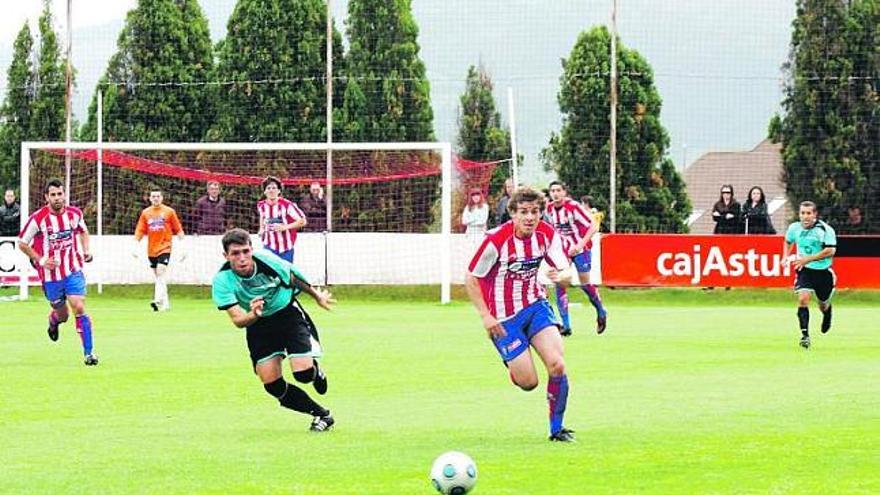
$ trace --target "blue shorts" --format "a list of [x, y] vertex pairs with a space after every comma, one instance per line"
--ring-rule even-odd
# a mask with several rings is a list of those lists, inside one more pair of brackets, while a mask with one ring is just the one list
[[572, 260], [576, 268], [579, 273], [589, 273], [591, 270], [591, 249], [585, 249], [585, 250], [573, 257]]
[[276, 251], [270, 248], [268, 249], [282, 259], [286, 260], [290, 263], [293, 263], [294, 254], [294, 250], [292, 247], [290, 250], [282, 252]]
[[543, 298], [518, 312], [514, 317], [500, 323], [508, 334], [504, 337], [492, 340], [503, 361], [507, 362], [515, 358], [527, 350], [531, 339], [542, 330], [551, 326], [559, 328], [560, 324], [548, 301]]
[[68, 296], [86, 296], [86, 283], [85, 278], [82, 272], [78, 271], [58, 281], [49, 281], [42, 284], [45, 297], [53, 308], [59, 307], [65, 303]]

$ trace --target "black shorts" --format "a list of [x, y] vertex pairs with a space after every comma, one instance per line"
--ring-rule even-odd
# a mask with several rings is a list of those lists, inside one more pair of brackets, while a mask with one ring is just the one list
[[306, 356], [311, 355], [312, 349], [311, 337], [318, 341], [318, 334], [309, 316], [294, 299], [291, 305], [266, 318], [262, 318], [247, 328], [246, 337], [251, 360], [254, 367], [261, 362], [277, 356], [286, 357]]
[[150, 267], [154, 269], [159, 265], [157, 264], [169, 265], [171, 254], [169, 253], [163, 253], [156, 257], [147, 257], [150, 263]]
[[836, 277], [832, 269], [811, 269], [806, 267], [797, 272], [795, 284], [795, 291], [810, 290], [814, 291], [820, 302], [828, 302], [831, 298], [835, 287]]

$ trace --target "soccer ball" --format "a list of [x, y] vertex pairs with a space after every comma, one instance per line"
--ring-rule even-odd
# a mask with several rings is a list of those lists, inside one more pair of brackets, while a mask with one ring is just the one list
[[431, 478], [433, 486], [443, 495], [463, 495], [472, 490], [476, 483], [477, 477], [477, 470], [476, 465], [470, 457], [463, 453], [454, 451], [450, 451], [439, 456], [434, 462], [431, 471]]

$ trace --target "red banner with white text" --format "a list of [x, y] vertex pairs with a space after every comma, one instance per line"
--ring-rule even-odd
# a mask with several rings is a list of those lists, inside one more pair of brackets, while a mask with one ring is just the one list
[[[730, 287], [792, 287], [794, 282], [794, 268], [783, 262], [783, 236], [622, 234], [606, 234], [601, 237], [601, 267], [603, 284], [613, 286], [645, 286], [688, 287], [707, 286]], [[837, 276], [837, 288], [880, 288], [880, 237], [840, 237], [838, 241], [838, 251], [834, 258], [832, 267]]]

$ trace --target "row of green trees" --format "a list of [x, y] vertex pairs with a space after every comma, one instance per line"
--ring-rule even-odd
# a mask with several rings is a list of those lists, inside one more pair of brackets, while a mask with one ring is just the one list
[[[207, 22], [197, 0], [140, 0], [136, 9], [130, 10], [115, 53], [99, 86], [104, 91], [105, 139], [120, 141], [235, 141], [254, 142], [277, 141], [312, 142], [326, 140], [326, 5], [322, 0], [239, 0], [227, 24], [227, 36], [212, 47]], [[350, 49], [344, 54], [341, 34], [334, 29], [332, 50], [334, 63], [334, 139], [344, 141], [433, 141], [433, 115], [430, 103], [430, 90], [416, 40], [418, 32], [409, 0], [352, 0], [349, 4], [347, 35]], [[82, 138], [93, 139], [96, 133], [96, 102], [92, 104]]]
[[[686, 232], [685, 221], [691, 209], [684, 182], [668, 155], [669, 138], [660, 121], [661, 99], [654, 83], [652, 68], [639, 53], [622, 45], [618, 39], [619, 102], [618, 109], [617, 221], [621, 231], [642, 232]], [[594, 197], [595, 206], [607, 209], [610, 194], [609, 173], [610, 44], [611, 35], [605, 27], [595, 27], [580, 35], [568, 59], [563, 60], [563, 72], [558, 99], [563, 116], [563, 126], [559, 133], [552, 135], [548, 146], [541, 153], [546, 169], [554, 171], [559, 179], [566, 183], [575, 199], [587, 193]], [[464, 158], [485, 161], [511, 158], [509, 132], [501, 127], [492, 92], [492, 82], [485, 69], [472, 67], [468, 71], [466, 90], [461, 99], [458, 148]], [[506, 164], [496, 167], [490, 182], [490, 191], [500, 192], [510, 169]]]
[[[77, 131], [79, 140], [94, 140], [97, 136], [97, 89], [101, 89], [104, 111], [103, 136], [106, 141], [321, 141], [325, 139], [326, 9], [322, 0], [239, 0], [227, 24], [227, 37], [212, 47], [207, 22], [197, 0], [143, 0], [129, 13], [112, 57], [94, 95], [85, 125]], [[341, 33], [334, 29], [332, 48], [335, 66], [333, 103], [334, 139], [341, 141], [426, 141], [434, 139], [429, 87], [417, 42], [418, 29], [411, 11], [410, 0], [351, 0], [346, 32], [350, 48], [344, 53]], [[634, 230], [683, 230], [683, 219], [690, 208], [680, 179], [665, 154], [669, 139], [659, 122], [660, 103], [647, 63], [636, 52], [621, 49], [620, 70], [642, 75], [621, 81], [621, 107], [627, 109], [620, 121], [619, 219]], [[554, 135], [544, 153], [545, 163], [578, 193], [593, 193], [601, 206], [608, 203], [607, 165], [608, 143], [607, 129], [609, 45], [610, 35], [601, 27], [582, 34], [564, 66], [559, 102], [566, 119], [559, 135]], [[27, 25], [21, 30], [10, 72], [0, 149], [4, 182], [14, 182], [18, 167], [18, 143], [25, 139], [59, 140], [63, 129], [63, 69], [47, 3], [41, 22], [40, 69], [29, 67], [33, 43]], [[484, 68], [469, 67], [459, 120], [458, 152], [464, 158], [480, 161], [510, 159], [510, 140], [494, 103], [492, 79]], [[511, 168], [504, 163], [492, 175], [489, 189], [498, 194]], [[428, 187], [424, 194], [436, 196], [435, 188]]]
[[65, 61], [61, 56], [57, 36], [53, 28], [52, 17], [47, 1], [44, 1], [44, 9], [38, 22], [39, 32], [36, 41], [26, 23], [15, 38], [13, 59], [7, 73], [6, 96], [0, 108], [0, 187], [17, 187], [20, 158], [20, 145], [22, 141], [36, 138], [48, 140], [58, 140], [63, 138], [65, 130], [65, 110], [64, 97], [66, 89]]
[[786, 72], [784, 113], [771, 121], [770, 137], [782, 143], [785, 180], [788, 198], [795, 205], [804, 200], [816, 201], [825, 219], [835, 226], [848, 230], [848, 210], [858, 207], [864, 215], [863, 225], [856, 227], [858, 232], [880, 232], [880, 47], [880, 0], [799, 0], [793, 28], [790, 57], [784, 68]]

